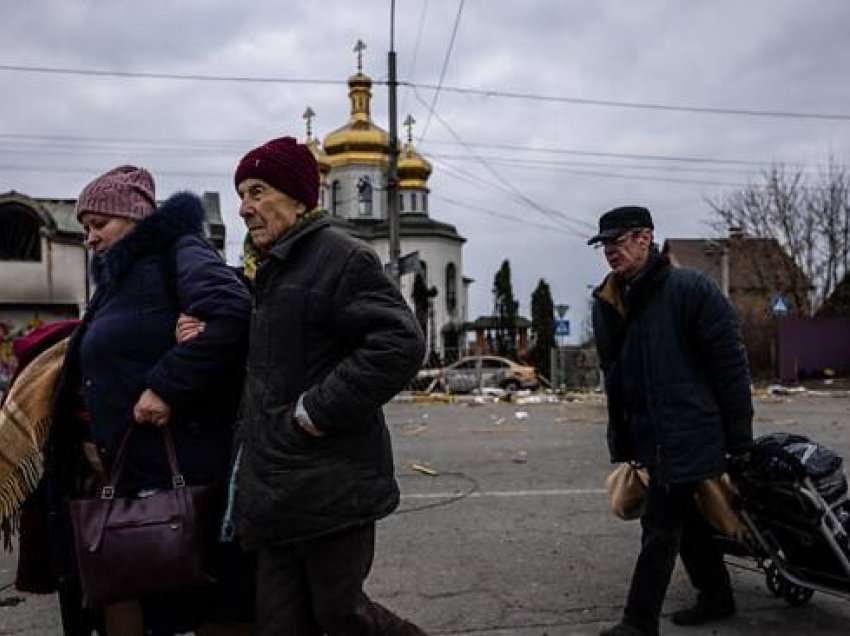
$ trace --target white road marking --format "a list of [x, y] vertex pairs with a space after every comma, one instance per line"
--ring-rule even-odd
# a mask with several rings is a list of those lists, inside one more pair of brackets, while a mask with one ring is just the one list
[[[490, 491], [477, 491], [465, 496], [472, 498], [499, 497], [507, 498], [512, 497], [524, 497], [547, 496], [561, 497], [595, 495], [607, 495], [606, 489], [541, 489], [536, 490]], [[463, 490], [453, 492], [413, 493], [402, 494], [400, 499], [407, 500], [447, 499], [464, 495]]]

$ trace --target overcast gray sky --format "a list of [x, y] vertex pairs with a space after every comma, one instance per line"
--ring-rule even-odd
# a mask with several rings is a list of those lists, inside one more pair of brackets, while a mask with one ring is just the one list
[[[640, 203], [652, 208], [660, 238], [706, 235], [710, 212], [705, 200], [759, 179], [759, 170], [771, 162], [798, 164], [815, 176], [830, 157], [847, 164], [850, 135], [850, 45], [850, 3], [843, 0], [581, 1], [465, 0], [443, 86], [583, 99], [717, 109], [844, 115], [836, 118], [767, 117], [545, 101], [442, 91], [419, 149], [433, 161], [431, 215], [454, 224], [466, 238], [465, 275], [473, 277], [470, 317], [490, 312], [492, 279], [503, 258], [511, 260], [515, 292], [526, 315], [531, 292], [541, 277], [551, 285], [556, 303], [570, 303], [575, 328], [582, 321], [589, 285], [598, 282], [605, 271], [600, 254], [583, 245], [600, 213], [617, 204]], [[122, 162], [147, 166], [157, 178], [159, 197], [180, 189], [220, 191], [233, 259], [242, 234], [230, 175], [243, 152], [275, 135], [304, 135], [303, 109], [309, 104], [317, 114], [313, 127], [320, 138], [348, 119], [347, 88], [337, 85], [123, 78], [13, 71], [0, 69], [0, 192], [12, 189], [34, 196], [74, 197], [93, 176]], [[118, 1], [33, 0], [3, 3], [0, 65], [188, 75], [344, 80], [354, 71], [353, 43], [360, 37], [367, 43], [364, 70], [376, 80], [386, 79], [390, 0], [237, 3], [223, 0], [142, 3]], [[438, 84], [460, 0], [398, 0], [396, 22], [399, 79], [427, 85]], [[400, 91], [400, 118], [411, 112], [418, 122], [415, 138], [424, 132], [433, 90]], [[387, 129], [387, 91], [375, 86], [372, 118]]]

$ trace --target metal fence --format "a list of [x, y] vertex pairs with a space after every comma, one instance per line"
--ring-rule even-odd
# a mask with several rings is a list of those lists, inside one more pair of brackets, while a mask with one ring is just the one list
[[595, 347], [579, 346], [563, 346], [551, 349], [551, 377], [552, 388], [557, 390], [568, 389], [594, 389], [600, 386], [601, 380], [597, 355]]

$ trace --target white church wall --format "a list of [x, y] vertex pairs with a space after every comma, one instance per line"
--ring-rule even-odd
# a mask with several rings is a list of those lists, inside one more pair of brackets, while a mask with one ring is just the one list
[[[429, 333], [428, 343], [443, 355], [442, 328], [449, 323], [461, 324], [467, 313], [466, 307], [467, 299], [462, 279], [463, 274], [462, 243], [439, 237], [401, 237], [401, 256], [417, 251], [421, 261], [426, 264], [428, 286], [437, 288], [437, 295], [433, 300], [434, 324], [433, 339]], [[455, 264], [455, 280], [456, 302], [454, 312], [449, 312], [447, 305], [446, 268], [449, 263]], [[410, 308], [414, 308], [412, 296], [414, 277], [406, 274], [401, 281], [401, 291]], [[389, 249], [388, 240], [380, 239], [371, 243], [383, 263], [389, 262]]]
[[[383, 169], [379, 166], [357, 166], [351, 165], [333, 168], [328, 175], [328, 192], [326, 196], [326, 206], [329, 212], [333, 212], [332, 207], [332, 194], [334, 181], [339, 181], [339, 190], [340, 206], [337, 216], [350, 219], [366, 218], [379, 219], [386, 218], [386, 197], [384, 187]], [[367, 177], [371, 181], [372, 189], [372, 214], [368, 216], [361, 216], [359, 211], [358, 184], [361, 177]]]

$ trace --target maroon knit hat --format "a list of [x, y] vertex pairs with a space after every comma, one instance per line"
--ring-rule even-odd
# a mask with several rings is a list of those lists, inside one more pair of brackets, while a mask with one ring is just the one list
[[138, 220], [154, 212], [156, 207], [155, 196], [155, 184], [152, 176], [147, 170], [133, 166], [120, 166], [109, 171], [89, 183], [82, 191], [77, 201], [76, 210], [77, 219], [87, 212], [111, 216], [117, 216]]
[[308, 211], [314, 209], [318, 203], [319, 175], [318, 165], [312, 152], [307, 145], [299, 144], [293, 137], [282, 137], [270, 141], [248, 152], [239, 163], [235, 172], [234, 183], [237, 188], [245, 179], [252, 178], [261, 179], [270, 185], [305, 205]]

